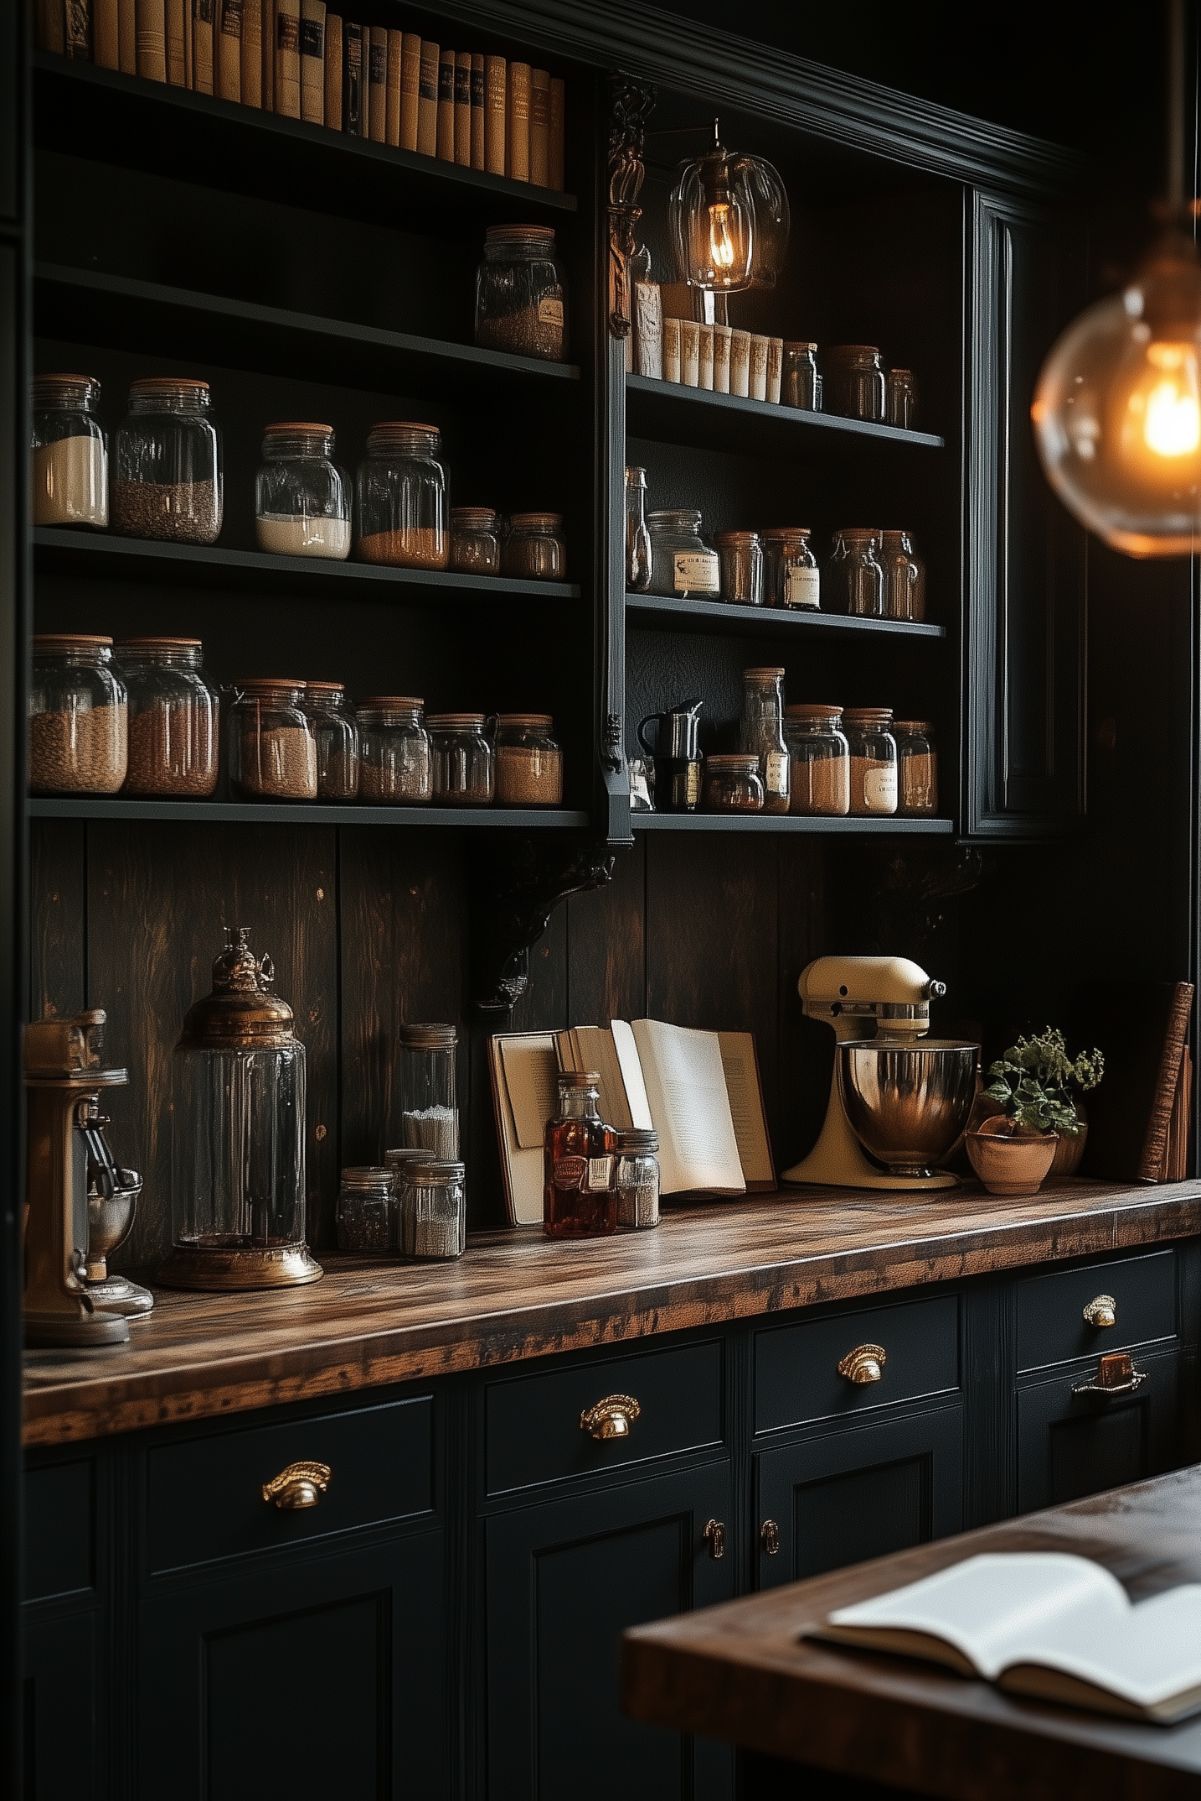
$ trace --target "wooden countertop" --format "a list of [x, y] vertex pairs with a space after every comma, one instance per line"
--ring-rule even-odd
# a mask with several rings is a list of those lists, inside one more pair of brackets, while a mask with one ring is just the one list
[[155, 1313], [132, 1325], [129, 1345], [88, 1353], [40, 1351], [25, 1355], [25, 1444], [47, 1445], [361, 1389], [816, 1304], [1185, 1237], [1201, 1232], [1201, 1181], [1133, 1189], [1078, 1180], [1027, 1200], [1000, 1200], [968, 1188], [914, 1201], [881, 1194], [812, 1189], [667, 1210], [659, 1230], [576, 1244], [548, 1241], [536, 1227], [476, 1236], [460, 1262], [423, 1266], [346, 1258], [328, 1259], [326, 1278], [312, 1286], [266, 1294], [208, 1295], [159, 1291]]
[[[801, 1637], [833, 1609], [902, 1586], [980, 1551], [1057, 1551], [1086, 1556], [1113, 1571], [1134, 1602], [1181, 1583], [1201, 1581], [1201, 1469], [1195, 1468], [678, 1618], [627, 1633], [623, 1653], [623, 1702], [634, 1717], [719, 1739], [826, 1773], [816, 1789], [834, 1795], [830, 1774], [954, 1801], [1062, 1801], [1065, 1796], [1121, 1797], [1123, 1801], [1195, 1801], [1201, 1790], [1201, 1717], [1164, 1727], [1009, 1697], [985, 1682], [965, 1679], [914, 1660], [827, 1646]], [[790, 1783], [769, 1793], [805, 1793], [802, 1771], [793, 1770]]]

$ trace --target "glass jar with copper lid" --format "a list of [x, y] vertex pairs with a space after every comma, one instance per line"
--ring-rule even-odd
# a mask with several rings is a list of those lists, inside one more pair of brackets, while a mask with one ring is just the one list
[[259, 801], [311, 801], [317, 798], [318, 763], [316, 733], [303, 704], [305, 684], [300, 678], [255, 677], [236, 683], [228, 710], [227, 765], [232, 788], [241, 798]]
[[937, 815], [939, 803], [938, 756], [933, 724], [929, 721], [896, 721], [892, 728], [898, 751], [898, 811], [901, 815], [921, 817]]
[[810, 528], [783, 527], [766, 529], [763, 534], [765, 559], [765, 599], [768, 606], [794, 610], [814, 611], [820, 609], [820, 579], [817, 560], [810, 546]]
[[440, 459], [441, 435], [437, 427], [423, 423], [392, 421], [372, 426], [357, 477], [358, 555], [365, 562], [418, 569], [443, 570], [448, 567], [450, 552], [449, 488], [446, 470]]
[[759, 757], [753, 752], [713, 753], [706, 757], [704, 769], [703, 803], [706, 811], [718, 813], [761, 813], [764, 809], [765, 797]]
[[842, 706], [817, 703], [794, 703], [784, 708], [784, 735], [790, 762], [790, 813], [802, 816], [846, 816], [850, 809], [850, 752], [847, 739], [839, 728]]
[[542, 714], [501, 714], [496, 716], [494, 742], [495, 766], [495, 797], [497, 804], [511, 806], [558, 806], [562, 804], [564, 783], [562, 750], [554, 737], [553, 716]]
[[104, 528], [108, 523], [108, 459], [105, 433], [96, 414], [101, 384], [91, 375], [51, 374], [34, 377], [31, 395], [31, 430], [32, 521], [35, 526]]
[[365, 802], [417, 805], [429, 802], [432, 792], [432, 763], [430, 738], [425, 726], [423, 698], [411, 696], [378, 696], [359, 701], [356, 711], [360, 735], [360, 796]]
[[725, 530], [715, 533], [714, 540], [719, 562], [721, 599], [727, 603], [760, 606], [764, 604], [764, 549], [759, 533], [751, 530]]
[[219, 700], [204, 676], [201, 640], [192, 638], [142, 637], [122, 640], [115, 649], [128, 692], [128, 769], [124, 792], [139, 796], [169, 795], [198, 798], [212, 796], [218, 780]]
[[562, 514], [547, 512], [512, 513], [502, 552], [502, 569], [506, 576], [522, 579], [549, 580], [564, 580], [566, 575], [566, 553]]
[[783, 685], [785, 670], [781, 667], [755, 667], [743, 670], [743, 704], [740, 728], [740, 750], [758, 755], [764, 791], [764, 811], [769, 814], [786, 814], [789, 810], [789, 758], [782, 731]]
[[477, 345], [511, 354], [553, 361], [564, 361], [567, 329], [565, 282], [557, 256], [554, 228], [539, 225], [495, 225], [486, 230], [483, 260], [478, 267], [476, 283], [475, 336]]
[[825, 354], [825, 394], [828, 409], [848, 417], [877, 422], [884, 421], [886, 406], [886, 378], [879, 347], [867, 345], [840, 345], [830, 347]]
[[844, 710], [842, 724], [850, 749], [850, 812], [852, 816], [894, 815], [898, 808], [898, 757], [896, 741], [891, 731], [892, 711], [887, 708], [862, 707]]
[[222, 474], [220, 433], [212, 413], [210, 386], [205, 380], [170, 377], [137, 379], [130, 385], [127, 414], [115, 433], [110, 506], [112, 525], [118, 532], [135, 537], [203, 545], [215, 543], [222, 526]]
[[338, 681], [309, 680], [305, 682], [304, 711], [315, 733], [317, 753], [317, 791], [319, 799], [340, 802], [351, 801], [358, 796], [360, 776], [360, 755], [358, 726], [349, 705], [344, 684]]
[[432, 783], [434, 804], [449, 806], [485, 806], [493, 803], [495, 782], [495, 757], [485, 731], [485, 715], [481, 713], [445, 713], [430, 716], [427, 721], [432, 751]]
[[258, 473], [255, 492], [256, 536], [259, 549], [274, 554], [341, 560], [348, 558], [351, 545], [351, 510], [349, 482], [334, 461], [334, 430], [329, 424], [306, 422], [281, 422], [265, 426], [261, 448], [262, 464]]
[[482, 575], [495, 575], [500, 572], [501, 552], [497, 511], [485, 507], [461, 506], [450, 509], [450, 541], [449, 568], [455, 572]]
[[88, 634], [40, 634], [33, 638], [32, 678], [27, 698], [29, 782], [32, 794], [117, 794], [126, 779], [128, 755], [128, 708], [126, 687], [112, 661], [112, 638]]
[[891, 619], [914, 622], [924, 621], [926, 614], [926, 570], [924, 560], [916, 553], [911, 533], [907, 530], [884, 531], [878, 556], [884, 575], [885, 616]]

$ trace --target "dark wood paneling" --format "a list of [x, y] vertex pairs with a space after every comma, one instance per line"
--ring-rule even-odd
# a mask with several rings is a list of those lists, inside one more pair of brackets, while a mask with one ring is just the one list
[[630, 851], [618, 854], [612, 882], [594, 891], [571, 898], [567, 904], [568, 936], [568, 994], [570, 1023], [610, 1023], [613, 1018], [632, 1020], [646, 1013], [646, 840], [637, 840]]
[[31, 833], [30, 860], [31, 917], [28, 1008], [31, 1020], [77, 1013], [86, 1003], [85, 826], [77, 822], [41, 822]]

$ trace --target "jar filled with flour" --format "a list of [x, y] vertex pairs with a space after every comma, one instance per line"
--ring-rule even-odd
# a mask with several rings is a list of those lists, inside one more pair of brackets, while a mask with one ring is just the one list
[[343, 560], [349, 556], [351, 542], [350, 487], [343, 473], [333, 461], [334, 431], [328, 423], [282, 422], [265, 426], [261, 449], [262, 463], [256, 481], [256, 536], [259, 549], [272, 554]]
[[105, 528], [108, 524], [108, 464], [106, 438], [95, 412], [101, 385], [94, 377], [70, 374], [50, 374], [34, 377], [31, 394], [32, 430], [31, 438], [32, 512], [34, 526]]
[[455, 1160], [459, 1155], [459, 1116], [456, 1094], [457, 1031], [453, 1024], [421, 1023], [402, 1025], [399, 1030], [400, 1064], [399, 1073], [404, 1147], [428, 1152], [433, 1158]]

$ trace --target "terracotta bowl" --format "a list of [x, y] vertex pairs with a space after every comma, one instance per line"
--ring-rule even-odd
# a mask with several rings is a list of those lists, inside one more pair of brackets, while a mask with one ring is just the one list
[[983, 1121], [979, 1128], [966, 1134], [965, 1142], [969, 1159], [982, 1185], [991, 1193], [1003, 1196], [1027, 1196], [1036, 1194], [1050, 1171], [1059, 1142], [1058, 1135], [1028, 1136], [1010, 1136], [997, 1129], [1003, 1124], [1003, 1116]]

